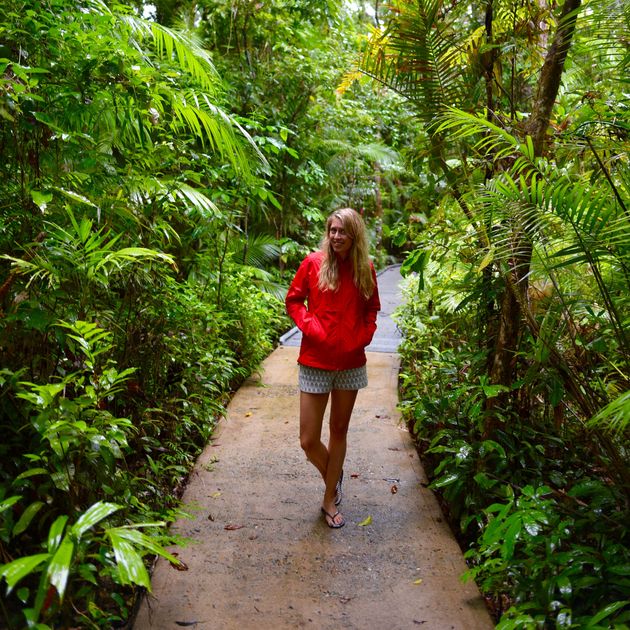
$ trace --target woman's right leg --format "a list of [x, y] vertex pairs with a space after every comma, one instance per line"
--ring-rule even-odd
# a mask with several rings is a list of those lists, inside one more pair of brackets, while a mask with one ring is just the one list
[[309, 393], [300, 391], [300, 444], [310, 462], [313, 463], [325, 480], [328, 466], [328, 450], [321, 440], [321, 435], [324, 415], [329, 397], [329, 393], [319, 394]]

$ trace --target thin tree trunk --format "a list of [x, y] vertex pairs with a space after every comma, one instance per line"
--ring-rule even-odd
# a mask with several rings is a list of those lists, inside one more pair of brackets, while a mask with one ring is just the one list
[[581, 0], [565, 0], [560, 16], [556, 33], [552, 43], [548, 51], [542, 68], [536, 96], [533, 104], [532, 113], [526, 131], [532, 138], [535, 153], [538, 157], [543, 154], [545, 139], [552, 111], [559, 89], [566, 58], [574, 35], [577, 19], [577, 12], [581, 5]]
[[[527, 292], [527, 279], [531, 268], [532, 242], [525, 226], [514, 225], [513, 253], [500, 309], [499, 329], [492, 359], [490, 377], [492, 383], [509, 386], [513, 383], [516, 353], [523, 326], [523, 321], [520, 303], [525, 303]], [[536, 95], [532, 108], [532, 112], [526, 131], [532, 138], [535, 153], [538, 157], [543, 154], [547, 131], [549, 127], [552, 110], [558, 93], [566, 59], [575, 30], [577, 13], [582, 0], [565, 0], [553, 41], [547, 53], [541, 72]]]

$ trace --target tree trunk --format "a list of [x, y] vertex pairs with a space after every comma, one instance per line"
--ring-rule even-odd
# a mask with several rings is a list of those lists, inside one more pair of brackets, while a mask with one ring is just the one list
[[[491, 362], [490, 381], [495, 384], [509, 386], [513, 384], [516, 353], [523, 326], [521, 304], [525, 303], [527, 292], [527, 280], [531, 265], [532, 249], [531, 239], [525, 226], [515, 225], [512, 246], [513, 255], [511, 259], [500, 309], [499, 328]], [[565, 0], [553, 41], [547, 53], [541, 72], [537, 91], [526, 132], [531, 135], [536, 156], [541, 156], [544, 150], [547, 131], [549, 127], [552, 110], [557, 96], [566, 59], [575, 30], [577, 14], [582, 0]], [[490, 406], [500, 402], [491, 398]]]
[[556, 33], [552, 43], [548, 51], [542, 68], [536, 96], [533, 104], [531, 117], [525, 131], [532, 137], [535, 153], [538, 157], [543, 154], [546, 133], [548, 128], [552, 111], [560, 85], [565, 62], [575, 30], [578, 10], [581, 5], [581, 0], [565, 0], [560, 16]]

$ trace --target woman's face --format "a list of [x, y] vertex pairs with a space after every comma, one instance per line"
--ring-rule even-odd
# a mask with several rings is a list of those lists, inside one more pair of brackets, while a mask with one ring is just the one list
[[341, 220], [335, 217], [333, 217], [329, 227], [328, 237], [334, 252], [345, 259], [352, 246], [352, 238], [348, 235], [346, 233]]

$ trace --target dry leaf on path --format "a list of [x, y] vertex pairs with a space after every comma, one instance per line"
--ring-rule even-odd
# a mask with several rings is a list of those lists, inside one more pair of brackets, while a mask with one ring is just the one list
[[232, 531], [240, 529], [244, 527], [244, 525], [234, 524], [229, 524], [225, 526], [224, 529], [228, 531]]
[[363, 527], [372, 524], [372, 518], [370, 514], [368, 517], [358, 524], [358, 526], [362, 526]]
[[[188, 566], [182, 561], [178, 558], [175, 559], [178, 561], [174, 562], [170, 561], [169, 563], [171, 567], [172, 567], [179, 571], [186, 571], [188, 570]], [[177, 556], [177, 553], [173, 553], [172, 555]]]

